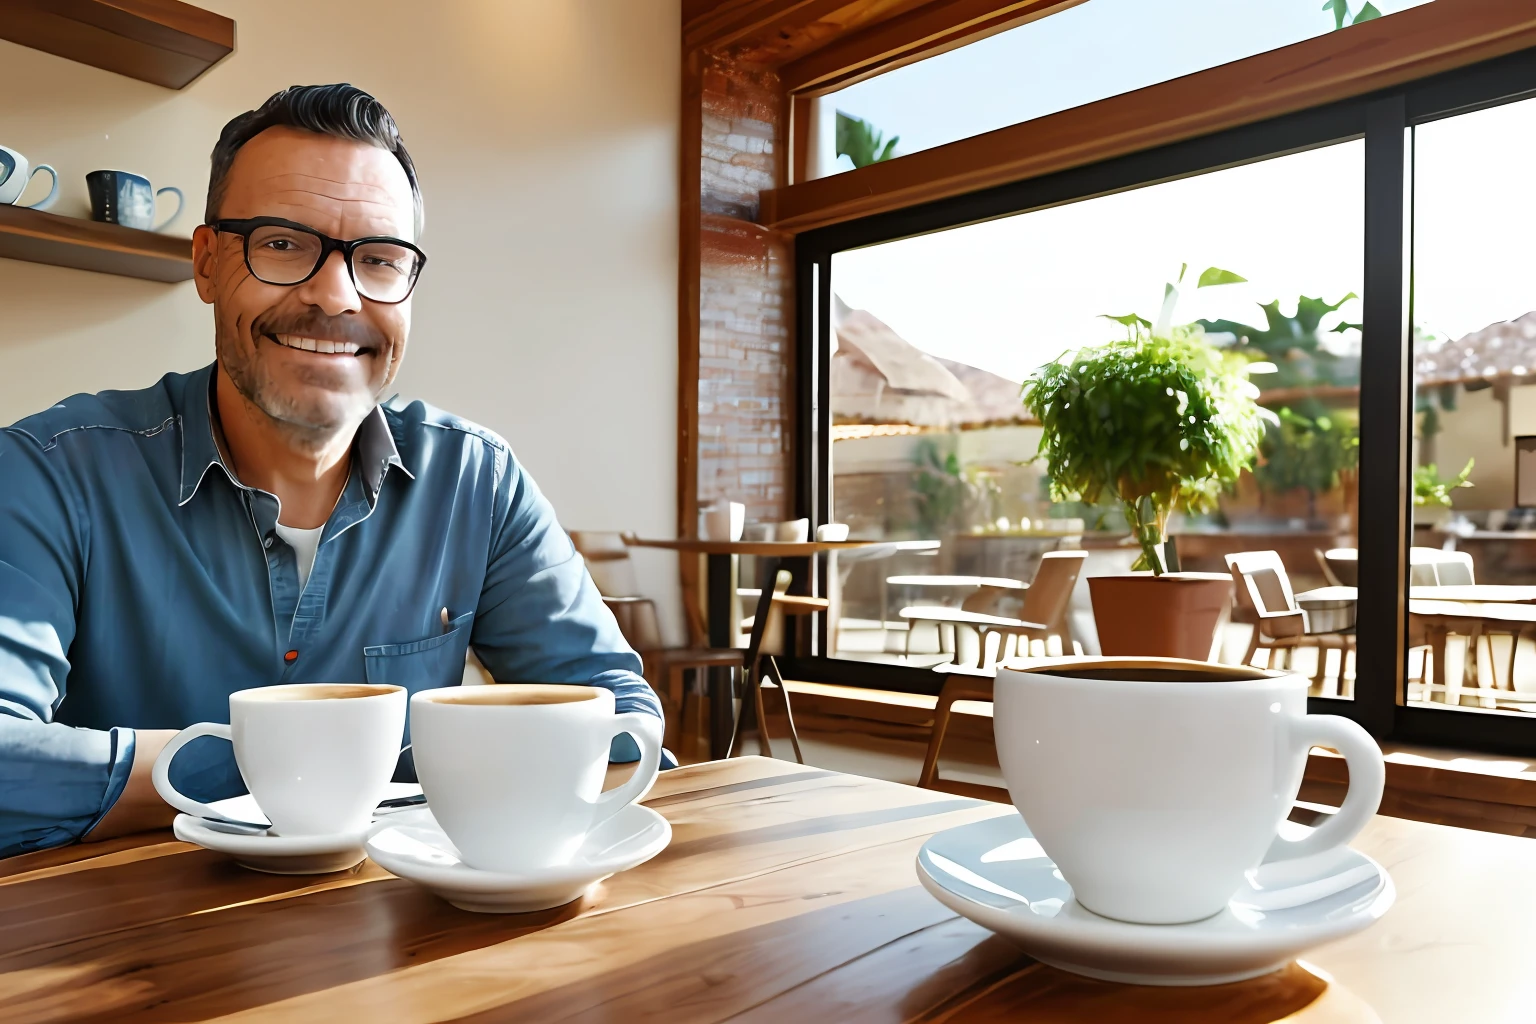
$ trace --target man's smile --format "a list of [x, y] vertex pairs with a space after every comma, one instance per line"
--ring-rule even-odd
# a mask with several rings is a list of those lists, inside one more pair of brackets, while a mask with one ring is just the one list
[[265, 333], [261, 336], [282, 347], [318, 354], [359, 356], [372, 353], [373, 349], [359, 345], [354, 342], [310, 337], [301, 335]]

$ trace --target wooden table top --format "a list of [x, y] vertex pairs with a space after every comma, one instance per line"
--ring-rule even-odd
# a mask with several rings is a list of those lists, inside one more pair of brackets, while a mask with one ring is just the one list
[[916, 882], [913, 860], [922, 842], [937, 830], [1013, 811], [1003, 806], [768, 759], [745, 758], [664, 772], [647, 802], [673, 823], [672, 845], [647, 865], [609, 879], [583, 901], [554, 911], [516, 917], [462, 912], [372, 864], [329, 876], [285, 877], [257, 874], [160, 832], [0, 860], [0, 1021], [201, 1021], [210, 1019], [306, 1021], [507, 1021], [1002, 1022], [1374, 1022], [1529, 1021], [1533, 1004], [1531, 960], [1536, 948], [1536, 842], [1378, 816], [1355, 843], [1393, 871], [1398, 904], [1377, 925], [1266, 978], [1211, 988], [1147, 988], [1092, 981], [1046, 967], [931, 899]]
[[984, 586], [999, 589], [1025, 590], [1030, 584], [1016, 579], [996, 577], [953, 575], [897, 575], [886, 578], [886, 583], [893, 585], [965, 589], [977, 589]]
[[690, 539], [652, 539], [629, 537], [624, 542], [631, 546], [658, 548], [709, 555], [755, 555], [785, 557], [805, 557], [823, 552], [864, 548], [886, 542], [865, 540], [784, 542], [778, 541], [725, 541]]

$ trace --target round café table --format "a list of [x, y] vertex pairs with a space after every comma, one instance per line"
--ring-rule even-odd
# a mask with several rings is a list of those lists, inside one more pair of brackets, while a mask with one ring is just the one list
[[[821, 553], [860, 549], [887, 542], [866, 540], [785, 542], [779, 541], [729, 541], [690, 539], [652, 539], [625, 535], [625, 543], [634, 547], [656, 548], [706, 556], [706, 619], [709, 646], [719, 648], [734, 647], [737, 625], [741, 619], [732, 570], [732, 558], [741, 555], [754, 555], [758, 560], [758, 578], [763, 601], [770, 597], [777, 571], [785, 560], [792, 561], [788, 567], [797, 579], [791, 588], [808, 588], [810, 580], [809, 564], [811, 558]], [[710, 670], [711, 713], [710, 742], [712, 758], [725, 757], [734, 725], [728, 673]]]

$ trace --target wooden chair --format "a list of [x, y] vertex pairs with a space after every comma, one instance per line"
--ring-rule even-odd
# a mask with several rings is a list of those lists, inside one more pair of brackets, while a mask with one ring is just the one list
[[[931, 606], [910, 606], [901, 610], [900, 615], [909, 621], [908, 654], [911, 631], [920, 622], [933, 622], [941, 632], [946, 624], [954, 631], [963, 626], [977, 633], [979, 650], [976, 668], [986, 668], [989, 636], [999, 634], [998, 661], [1005, 659], [1010, 638], [1017, 654], [1021, 645], [1037, 639], [1045, 642], [1053, 635], [1061, 640], [1064, 652], [1072, 651], [1070, 634], [1066, 624], [1071, 595], [1087, 555], [1085, 550], [1045, 552], [1031, 583], [1024, 590], [984, 583], [966, 598], [959, 609]], [[955, 649], [958, 658], [958, 640], [956, 636]]]
[[[978, 669], [985, 665], [988, 632], [996, 632], [1002, 636], [998, 653], [999, 662], [1006, 656], [1006, 644], [1010, 637], [1014, 638], [1016, 655], [1019, 643], [1037, 639], [1044, 641], [1051, 635], [1062, 637], [1063, 651], [1070, 651], [1070, 637], [1064, 626], [1071, 595], [1087, 556], [1086, 550], [1046, 552], [1023, 599], [1021, 614], [1024, 620], [1005, 625], [985, 624], [977, 626], [982, 659]], [[994, 679], [988, 676], [955, 672], [947, 675], [934, 712], [934, 722], [918, 785], [923, 788], [944, 789], [989, 799], [1000, 798], [997, 792], [978, 792], [975, 786], [944, 783], [937, 775], [938, 758], [950, 721], [953, 705], [957, 700], [993, 701]]]
[[1276, 551], [1251, 551], [1228, 554], [1224, 559], [1234, 579], [1237, 600], [1256, 620], [1253, 635], [1242, 663], [1249, 666], [1259, 649], [1271, 651], [1271, 668], [1284, 656], [1289, 663], [1290, 652], [1301, 647], [1318, 648], [1317, 667], [1313, 682], [1320, 685], [1326, 672], [1326, 651], [1333, 648], [1341, 651], [1340, 678], [1344, 671], [1344, 660], [1354, 647], [1354, 632], [1309, 633], [1307, 613], [1298, 606], [1281, 558]]
[[1006, 789], [951, 782], [939, 778], [937, 769], [939, 755], [951, 718], [954, 702], [962, 700], [993, 702], [995, 680], [992, 676], [967, 673], [952, 673], [947, 675], [934, 711], [934, 722], [918, 783], [919, 787], [957, 793], [973, 797], [1010, 802]]
[[735, 671], [743, 666], [743, 650], [728, 648], [666, 647], [661, 637], [657, 612], [653, 601], [638, 595], [638, 585], [629, 551], [620, 533], [572, 531], [571, 538], [625, 638], [641, 657], [644, 677], [669, 705], [670, 743], [681, 746], [682, 726], [688, 704], [687, 676], [689, 672], [719, 668]]
[[776, 570], [773, 588], [762, 594], [752, 621], [751, 637], [744, 658], [746, 681], [727, 756], [737, 756], [744, 733], [749, 729], [754, 732], [764, 756], [773, 757], [772, 749], [766, 726], [766, 710], [762, 693], [764, 675], [768, 677], [780, 694], [788, 721], [791, 742], [797, 763], [804, 763], [792, 710], [789, 692], [775, 658], [785, 652], [786, 617], [825, 611], [829, 603], [825, 599], [787, 594], [793, 576], [789, 570]]
[[1018, 622], [1009, 623], [985, 623], [978, 628], [981, 651], [977, 668], [984, 668], [988, 637], [993, 634], [1001, 635], [997, 657], [999, 663], [1008, 656], [1006, 648], [1009, 640], [1013, 640], [1015, 656], [1028, 656], [1028, 642], [1036, 640], [1046, 643], [1052, 635], [1059, 639], [1064, 655], [1073, 653], [1071, 636], [1067, 623], [1067, 614], [1072, 594], [1088, 554], [1082, 550], [1045, 552], [1025, 595]]

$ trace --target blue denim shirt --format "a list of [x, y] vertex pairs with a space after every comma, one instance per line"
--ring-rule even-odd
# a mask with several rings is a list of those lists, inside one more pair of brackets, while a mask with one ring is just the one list
[[[132, 764], [135, 728], [180, 728], [199, 721], [227, 722], [229, 692], [277, 683], [356, 681], [405, 685], [410, 691], [459, 683], [469, 645], [498, 680], [584, 683], [612, 689], [619, 711], [645, 710], [660, 716], [660, 705], [548, 502], [499, 436], [421, 404], [377, 407], [356, 434], [349, 480], [325, 527], [308, 582], [301, 590], [295, 554], [277, 535], [278, 498], [239, 483], [220, 457], [210, 412], [213, 366], [190, 374], [168, 374], [148, 390], [79, 395], [0, 431], [0, 857], [71, 842], [92, 828], [119, 797]], [[244, 792], [228, 743], [203, 738], [185, 747], [174, 763], [173, 780], [184, 793], [207, 800]], [[616, 761], [637, 758], [635, 741], [620, 735], [613, 744]]]

